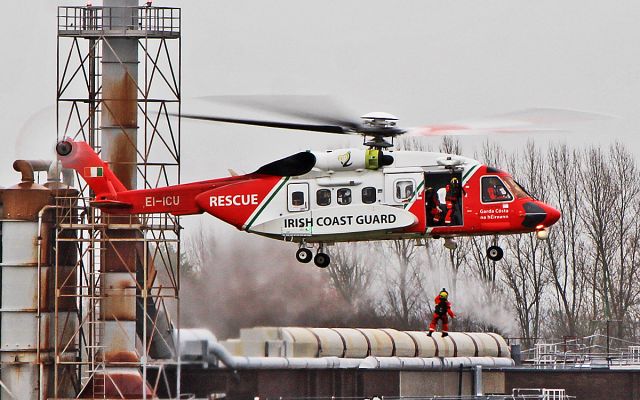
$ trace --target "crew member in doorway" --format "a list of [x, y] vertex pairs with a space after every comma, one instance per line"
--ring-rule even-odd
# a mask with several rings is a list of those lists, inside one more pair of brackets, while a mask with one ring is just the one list
[[455, 318], [455, 315], [451, 309], [451, 304], [448, 300], [448, 293], [444, 287], [435, 299], [435, 307], [433, 317], [429, 327], [428, 337], [429, 335], [430, 337], [437, 327], [438, 320], [442, 320], [442, 337], [448, 336], [448, 317]]
[[441, 205], [436, 191], [432, 187], [428, 187], [425, 191], [426, 210], [427, 218], [427, 222], [428, 226], [438, 225], [441, 221]]
[[457, 177], [453, 177], [446, 187], [446, 193], [445, 197], [446, 205], [446, 212], [444, 220], [445, 224], [452, 225], [460, 225], [462, 221], [461, 220], [462, 212], [461, 201], [463, 190]]

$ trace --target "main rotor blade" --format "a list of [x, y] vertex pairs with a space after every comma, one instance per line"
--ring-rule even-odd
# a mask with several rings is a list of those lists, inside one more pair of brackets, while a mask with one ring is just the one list
[[567, 132], [568, 128], [560, 128], [556, 126], [571, 123], [601, 120], [613, 118], [613, 116], [604, 114], [575, 110], [548, 108], [531, 108], [474, 120], [461, 121], [449, 123], [435, 124], [413, 128], [408, 131], [408, 136], [431, 136], [454, 135], [483, 135], [495, 133], [502, 133], [513, 134]]
[[287, 116], [295, 117], [317, 122], [324, 124], [341, 126], [350, 131], [357, 131], [361, 129], [361, 124], [360, 120], [354, 120], [345, 116], [346, 113], [329, 96], [299, 95], [231, 95], [227, 96], [210, 96], [200, 97], [204, 100], [221, 104], [229, 104], [253, 108], [259, 110], [278, 113]]
[[[351, 132], [340, 126], [330, 125], [324, 125], [308, 124], [284, 122], [248, 119], [232, 118], [221, 117], [190, 114], [180, 114], [181, 117], [190, 119], [228, 123], [277, 128], [309, 131], [339, 134], [350, 134]], [[178, 114], [173, 113], [169, 113], [169, 115], [178, 116]]]

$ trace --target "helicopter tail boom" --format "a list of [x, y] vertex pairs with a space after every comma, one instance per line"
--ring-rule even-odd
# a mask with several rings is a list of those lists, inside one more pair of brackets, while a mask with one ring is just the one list
[[56, 145], [56, 151], [63, 167], [73, 169], [84, 179], [95, 194], [91, 205], [98, 208], [107, 213], [124, 215], [133, 214], [168, 213], [175, 215], [187, 215], [204, 213], [204, 209], [197, 203], [196, 199], [201, 193], [237, 182], [246, 180], [251, 176], [241, 175], [198, 182], [148, 189], [128, 190], [108, 166], [86, 142], [65, 139]]
[[59, 142], [56, 146], [56, 152], [60, 161], [62, 162], [63, 167], [74, 169], [87, 183], [95, 193], [95, 199], [97, 203], [104, 202], [112, 205], [116, 205], [117, 193], [128, 191], [124, 185], [114, 174], [109, 167], [87, 143], [79, 141], [77, 142], [67, 138]]

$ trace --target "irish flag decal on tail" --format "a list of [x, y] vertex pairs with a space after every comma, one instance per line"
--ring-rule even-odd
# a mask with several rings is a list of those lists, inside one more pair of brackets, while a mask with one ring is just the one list
[[103, 167], [85, 167], [84, 170], [84, 177], [103, 177], [104, 175]]

